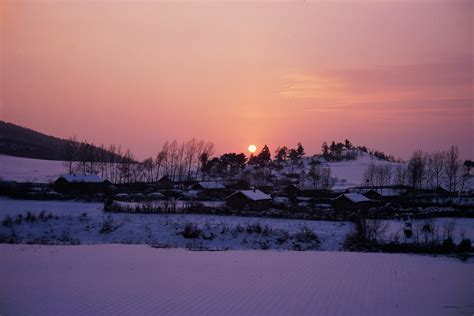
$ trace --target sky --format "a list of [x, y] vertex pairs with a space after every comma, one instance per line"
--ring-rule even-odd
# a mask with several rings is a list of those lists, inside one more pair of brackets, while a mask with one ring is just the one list
[[217, 152], [247, 152], [248, 144], [256, 144], [259, 149], [267, 143], [272, 151], [279, 145], [295, 146], [301, 141], [309, 153], [319, 153], [322, 141], [350, 139], [354, 144], [365, 145], [405, 159], [415, 150], [433, 151], [458, 145], [464, 158], [473, 158], [473, 1], [404, 0], [266, 1], [108, 1], [104, 0], [48, 1], [2, 0], [0, 4], [0, 119], [64, 138], [74, 135], [97, 144], [118, 144], [133, 151], [138, 158], [156, 155], [166, 140], [206, 139], [215, 143]]

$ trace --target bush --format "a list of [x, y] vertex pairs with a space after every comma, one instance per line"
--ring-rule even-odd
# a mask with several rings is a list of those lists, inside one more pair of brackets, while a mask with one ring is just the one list
[[282, 244], [286, 242], [287, 242], [290, 237], [288, 232], [284, 230], [278, 230], [277, 233], [277, 237], [276, 239], [277, 243], [281, 245]]
[[12, 227], [13, 225], [13, 220], [11, 216], [8, 215], [3, 219], [2, 224], [3, 226], [8, 227]]
[[186, 223], [186, 224], [183, 231], [180, 233], [182, 234], [184, 238], [191, 239], [198, 238], [201, 233], [201, 231], [195, 224], [191, 223]]
[[26, 221], [30, 223], [32, 223], [36, 221], [36, 216], [30, 212], [28, 212], [25, 218], [25, 222]]
[[441, 247], [442, 252], [449, 253], [451, 253], [455, 251], [456, 250], [456, 246], [454, 243], [452, 238], [450, 237], [449, 237], [443, 241]]
[[406, 238], [411, 238], [413, 235], [413, 231], [410, 229], [404, 229], [404, 234]]
[[260, 224], [260, 223], [256, 222], [258, 223], [250, 224], [248, 225], [246, 231], [247, 229], [247, 233], [251, 234], [252, 233], [261, 234], [262, 232], [262, 228]]
[[458, 252], [465, 253], [470, 252], [471, 250], [471, 240], [469, 239], [463, 239], [459, 244], [457, 248], [458, 248]]
[[38, 219], [42, 221], [46, 221], [47, 219], [47, 218], [45, 210], [42, 210], [39, 215], [38, 218]]
[[[306, 227], [303, 227], [295, 236], [296, 241], [297, 243], [293, 246], [295, 246], [295, 250], [309, 250], [318, 249], [320, 244], [320, 241], [318, 236], [310, 229]], [[297, 249], [297, 245], [300, 243], [304, 244], [300, 247], [303, 249]]]
[[117, 226], [112, 216], [108, 215], [110, 216], [107, 216], [103, 222], [102, 222], [100, 230], [100, 234], [107, 234], [112, 232], [118, 228], [118, 224]]
[[268, 250], [270, 247], [270, 245], [268, 241], [266, 240], [262, 241], [260, 241], [260, 248], [263, 250]]
[[20, 225], [22, 223], [23, 219], [23, 215], [21, 214], [19, 214], [15, 219], [15, 224]]

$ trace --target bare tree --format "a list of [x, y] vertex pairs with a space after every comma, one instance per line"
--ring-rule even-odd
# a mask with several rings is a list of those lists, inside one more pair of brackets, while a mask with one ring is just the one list
[[396, 185], [406, 185], [407, 183], [407, 171], [406, 167], [400, 164], [398, 165], [397, 165], [394, 171], [394, 176], [393, 183]]
[[335, 182], [335, 179], [331, 177], [331, 169], [329, 168], [322, 168], [321, 171], [321, 189], [326, 190], [330, 190], [333, 186]]
[[432, 171], [434, 178], [434, 183], [437, 188], [441, 186], [443, 179], [443, 170], [444, 162], [446, 155], [443, 151], [437, 151], [433, 153], [432, 154], [432, 163], [431, 165]]
[[422, 181], [424, 177], [425, 173], [425, 161], [422, 150], [417, 150], [412, 156], [408, 164], [409, 183], [415, 188], [421, 189], [422, 185]]
[[66, 142], [64, 148], [63, 158], [64, 160], [64, 165], [67, 169], [69, 174], [72, 174], [74, 171], [74, 163], [77, 158], [78, 148], [78, 143], [76, 137], [74, 136], [75, 137], [70, 137]]
[[459, 157], [459, 151], [457, 146], [451, 146], [451, 148], [447, 151], [445, 160], [444, 167], [446, 178], [446, 184], [449, 192], [453, 193], [456, 192], [459, 179], [459, 175], [461, 164]]
[[310, 171], [308, 173], [309, 178], [312, 179], [313, 184], [313, 188], [316, 189], [319, 187], [320, 181], [322, 177], [322, 173], [321, 168], [319, 165], [311, 165]]

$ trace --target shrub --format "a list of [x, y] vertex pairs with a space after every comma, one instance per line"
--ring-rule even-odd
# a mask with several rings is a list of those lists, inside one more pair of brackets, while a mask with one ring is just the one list
[[28, 212], [25, 218], [25, 221], [32, 223], [36, 221], [36, 216], [30, 212]]
[[249, 234], [253, 233], [260, 234], [262, 233], [262, 228], [260, 224], [260, 223], [256, 222], [258, 223], [251, 224], [247, 226], [247, 229], [246, 229]]
[[198, 238], [201, 233], [201, 231], [195, 224], [191, 223], [186, 223], [186, 224], [183, 231], [180, 233], [182, 234], [184, 238], [191, 239]]
[[15, 219], [15, 224], [20, 225], [22, 223], [23, 219], [23, 214], [19, 214]]
[[[318, 236], [310, 229], [306, 227], [303, 227], [295, 236], [296, 241], [295, 246], [302, 242], [303, 245], [301, 250], [319, 249], [320, 241]], [[298, 250], [300, 249], [296, 249], [294, 250]]]
[[107, 234], [112, 232], [118, 228], [118, 224], [117, 226], [112, 216], [108, 215], [102, 223], [100, 229], [100, 234]]
[[38, 218], [38, 219], [42, 221], [46, 221], [47, 219], [47, 218], [45, 210], [42, 210], [39, 215]]
[[3, 219], [2, 224], [3, 226], [8, 227], [12, 227], [13, 225], [13, 220], [11, 216], [8, 215]]
[[270, 245], [268, 241], [266, 240], [262, 240], [264, 241], [260, 241], [260, 248], [263, 250], [268, 250], [270, 247]]
[[456, 248], [456, 246], [454, 243], [452, 238], [450, 237], [448, 237], [442, 242], [441, 249], [443, 252], [450, 253], [454, 252]]
[[457, 248], [458, 248], [458, 252], [464, 253], [464, 252], [466, 253], [471, 251], [471, 240], [469, 239], [463, 239], [459, 244]]
[[413, 235], [413, 231], [410, 229], [404, 229], [404, 234], [406, 238], [411, 238]]
[[267, 237], [268, 236], [271, 234], [272, 230], [268, 225], [265, 225], [264, 229], [263, 227], [262, 235]]
[[277, 243], [281, 245], [282, 244], [286, 242], [287, 242], [290, 237], [288, 232], [284, 230], [278, 230], [277, 234], [277, 238], [276, 239]]

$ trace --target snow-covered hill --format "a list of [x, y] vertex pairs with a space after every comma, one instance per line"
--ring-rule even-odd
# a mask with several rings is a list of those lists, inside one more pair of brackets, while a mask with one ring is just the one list
[[41, 182], [46, 183], [55, 180], [60, 175], [67, 171], [62, 161], [41, 160], [4, 155], [0, 155], [0, 177], [4, 180], [11, 180], [21, 182]]
[[[67, 171], [62, 161], [56, 161], [42, 160], [0, 155], [0, 177], [6, 180], [12, 180], [22, 182], [30, 181], [33, 182], [50, 182]], [[331, 176], [338, 179], [334, 188], [345, 188], [360, 185], [363, 181], [364, 172], [370, 164], [387, 164], [395, 166], [399, 164], [380, 160], [366, 153], [361, 153], [356, 160], [337, 162], [328, 162], [322, 163], [321, 167], [329, 167], [331, 170]], [[304, 158], [303, 167], [294, 167], [286, 166], [282, 172], [294, 173], [309, 172], [311, 158]]]

